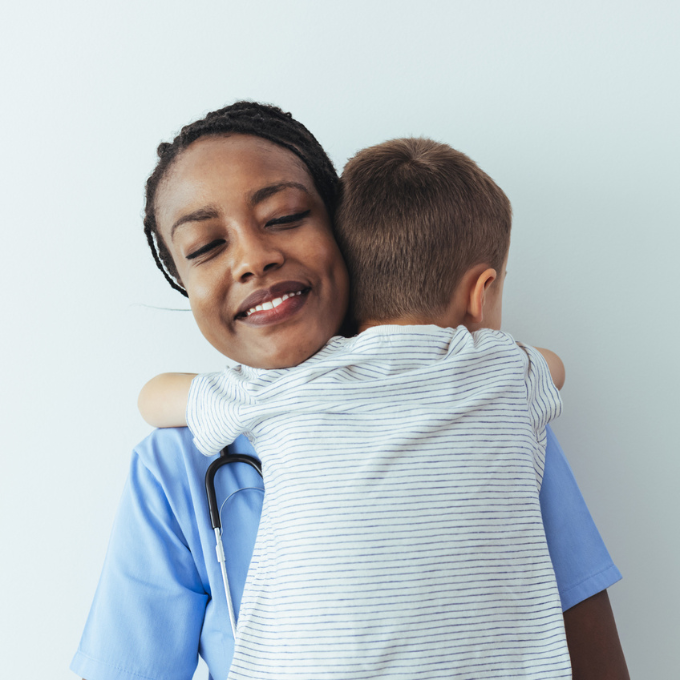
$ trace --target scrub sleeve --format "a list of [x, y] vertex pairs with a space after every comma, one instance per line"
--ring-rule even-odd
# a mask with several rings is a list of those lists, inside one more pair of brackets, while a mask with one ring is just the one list
[[621, 574], [613, 562], [600, 535], [577, 485], [575, 478], [561, 447], [549, 425], [546, 429], [547, 439], [545, 470], [539, 500], [550, 556], [554, 568], [563, 611], [608, 588], [621, 579]]

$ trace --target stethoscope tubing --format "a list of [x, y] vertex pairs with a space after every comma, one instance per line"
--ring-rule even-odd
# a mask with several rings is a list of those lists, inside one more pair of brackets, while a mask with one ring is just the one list
[[236, 623], [235, 612], [231, 595], [226, 567], [226, 561], [222, 537], [222, 529], [219, 508], [217, 504], [215, 484], [214, 479], [218, 470], [225, 465], [238, 462], [245, 463], [253, 467], [262, 477], [261, 462], [254, 457], [244, 454], [228, 453], [226, 448], [220, 452], [220, 456], [207, 468], [205, 479], [205, 486], [211, 523], [215, 534], [217, 559], [219, 564], [226, 596], [232, 633], [235, 640], [236, 634]]

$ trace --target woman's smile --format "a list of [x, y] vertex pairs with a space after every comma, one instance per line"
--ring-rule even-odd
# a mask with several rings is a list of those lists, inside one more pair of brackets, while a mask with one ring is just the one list
[[288, 320], [305, 305], [309, 293], [311, 289], [303, 283], [294, 281], [286, 281], [272, 286], [267, 289], [256, 291], [247, 297], [240, 307], [235, 317], [236, 320], [247, 324], [262, 325], [277, 323]]
[[258, 368], [280, 368], [296, 365], [320, 350], [339, 329], [348, 305], [348, 275], [332, 232], [326, 208], [305, 165], [291, 152], [264, 139], [240, 135], [206, 137], [195, 142], [178, 157], [159, 187], [156, 202], [159, 229], [172, 256], [201, 332], [219, 351], [235, 361]]

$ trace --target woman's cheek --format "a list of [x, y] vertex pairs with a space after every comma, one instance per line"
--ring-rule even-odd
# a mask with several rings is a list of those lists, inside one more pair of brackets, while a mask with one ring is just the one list
[[317, 253], [317, 258], [323, 252], [323, 260], [326, 264], [327, 269], [334, 280], [336, 286], [343, 286], [347, 290], [337, 292], [346, 296], [348, 291], [348, 276], [347, 269], [339, 249], [334, 240], [324, 242]]

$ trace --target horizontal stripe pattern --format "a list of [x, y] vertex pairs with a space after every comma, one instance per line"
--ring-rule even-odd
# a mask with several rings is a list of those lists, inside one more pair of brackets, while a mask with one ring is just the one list
[[324, 349], [296, 368], [266, 371], [243, 366], [194, 379], [186, 415], [199, 449], [210, 455], [246, 432], [261, 457], [266, 490], [260, 527], [242, 602], [230, 678], [307, 680], [383, 678], [571, 678], [559, 597], [545, 539], [538, 500], [545, 452], [545, 425], [560, 413], [561, 402], [542, 356], [532, 348], [517, 345], [508, 334], [489, 330], [442, 329], [434, 326], [380, 326], [351, 339], [334, 338]]

